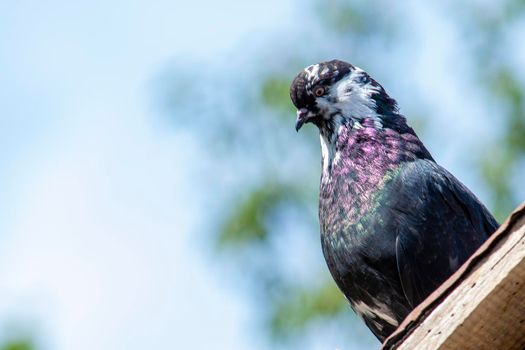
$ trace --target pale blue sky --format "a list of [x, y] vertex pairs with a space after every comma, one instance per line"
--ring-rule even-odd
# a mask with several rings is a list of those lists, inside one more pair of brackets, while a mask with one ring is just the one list
[[290, 1], [273, 1], [261, 3], [238, 1], [163, 1], [157, 2], [135, 1], [3, 1], [0, 5], [0, 169], [1, 220], [0, 227], [0, 330], [9, 322], [29, 324], [45, 347], [51, 349], [183, 349], [187, 348], [238, 349], [256, 348], [256, 342], [245, 327], [248, 312], [242, 298], [233, 293], [235, 288], [224, 283], [202, 258], [190, 233], [193, 222], [199, 221], [198, 197], [184, 186], [188, 175], [183, 170], [198, 150], [183, 152], [195, 141], [186, 136], [166, 132], [152, 105], [152, 80], [173, 60], [211, 62], [222, 59], [242, 39], [257, 33], [283, 28], [292, 17]]
[[[156, 1], [4, 1], [0, 5], [0, 339], [9, 322], [29, 324], [45, 349], [75, 349], [257, 349], [263, 347], [254, 332], [251, 303], [230, 278], [224, 278], [195, 235], [195, 223], [201, 222], [205, 194], [188, 187], [192, 173], [188, 166], [197, 160], [210, 161], [197, 140], [187, 133], [174, 132], [155, 104], [156, 79], [175, 61], [190, 65], [196, 62], [240, 74], [238, 68], [228, 64], [229, 58], [244, 54], [240, 47], [249, 47], [284, 32], [298, 31], [303, 49], [313, 40], [321, 41], [323, 34], [310, 27], [297, 1]], [[478, 90], [470, 85], [468, 68], [462, 59], [462, 39], [447, 20], [447, 12], [410, 0], [407, 25], [418, 29], [399, 47], [389, 48], [397, 53], [379, 52], [375, 60], [385, 59], [384, 68], [373, 75], [400, 80], [393, 95], [402, 103], [416, 97], [439, 118], [429, 119], [427, 143], [437, 159], [484, 198], [482, 188], [458, 154], [458, 149], [489, 137], [498, 122], [492, 122]], [[349, 348], [328, 339], [312, 341], [318, 349]], [[386, 57], [401, 57], [398, 62], [387, 61]]]

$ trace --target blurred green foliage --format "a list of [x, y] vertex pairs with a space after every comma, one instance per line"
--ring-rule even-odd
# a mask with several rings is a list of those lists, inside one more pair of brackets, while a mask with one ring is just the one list
[[290, 83], [288, 77], [282, 76], [269, 76], [262, 82], [260, 92], [262, 102], [264, 105], [272, 107], [277, 112], [282, 112], [283, 117], [289, 117], [290, 114], [294, 115], [294, 109], [289, 100], [288, 94]]
[[335, 283], [327, 281], [319, 287], [310, 289], [298, 288], [287, 295], [288, 297], [273, 304], [273, 314], [270, 323], [271, 331], [274, 336], [279, 339], [284, 339], [290, 336], [287, 332], [292, 332], [296, 333], [305, 328], [311, 320], [323, 317], [336, 317], [346, 306], [346, 301], [342, 296]]
[[495, 144], [490, 145], [490, 150], [480, 160], [481, 174], [491, 190], [493, 203], [494, 213], [501, 222], [506, 217], [520, 199], [516, 197], [513, 188], [513, 175], [520, 171], [518, 167], [520, 163], [525, 157], [525, 123], [524, 96], [525, 92], [514, 76], [510, 68], [502, 68], [493, 76], [488, 86], [506, 108], [502, 108], [504, 121], [504, 127], [502, 135], [498, 138]]
[[270, 183], [264, 183], [246, 194], [246, 198], [238, 201], [236, 205], [235, 210], [231, 215], [227, 217], [217, 241], [220, 246], [231, 245], [240, 246], [255, 241], [264, 241], [268, 236], [267, 221], [271, 215], [271, 211], [275, 210], [282, 201], [298, 201], [297, 193], [292, 186], [284, 184]]
[[[301, 221], [312, 222], [309, 232], [317, 236], [299, 233], [313, 241], [319, 235], [315, 210], [317, 191], [310, 184], [310, 178], [319, 176], [319, 164], [315, 163], [308, 169], [299, 169], [294, 160], [286, 158], [288, 142], [282, 138], [282, 131], [285, 127], [289, 136], [293, 124], [294, 109], [289, 100], [288, 90], [292, 78], [298, 70], [311, 63], [310, 58], [294, 52], [281, 51], [273, 54], [293, 64], [264, 72], [256, 82], [255, 90], [258, 98], [253, 99], [238, 93], [232, 115], [233, 124], [222, 121], [219, 130], [234, 130], [238, 134], [243, 133], [242, 127], [257, 126], [247, 138], [231, 145], [231, 152], [241, 149], [244, 157], [260, 159], [260, 179], [256, 185], [245, 186], [238, 189], [239, 194], [228, 205], [214, 227], [216, 244], [219, 250], [227, 251], [229, 259], [238, 263], [240, 272], [255, 285], [254, 304], [258, 304], [269, 339], [281, 341], [304, 335], [315, 321], [337, 319], [343, 314], [352, 315], [346, 302], [329, 276], [320, 256], [315, 261], [308, 282], [286, 272], [272, 243], [284, 234], [293, 235], [276, 217], [285, 208], [294, 208], [300, 212]], [[485, 182], [490, 198], [489, 207], [500, 221], [523, 199], [516, 196], [517, 186], [523, 186], [523, 167], [525, 159], [525, 138], [524, 85], [517, 77], [516, 69], [501, 52], [506, 28], [517, 21], [523, 21], [525, 1], [507, 0], [498, 3], [498, 11], [487, 10], [487, 3], [471, 1], [459, 4], [444, 4], [442, 10], [449, 11], [451, 20], [463, 31], [466, 58], [481, 88], [498, 108], [497, 123], [502, 125], [493, 141], [484, 143], [474, 155], [477, 175]], [[305, 21], [311, 26], [318, 26], [324, 44], [334, 48], [333, 57], [365, 57], [374, 56], [373, 48], [402, 45], [403, 13], [395, 6], [390, 7], [379, 1], [314, 0], [309, 8], [314, 21]], [[291, 179], [271, 169], [289, 161], [296, 172]], [[412, 106], [410, 121], [424, 129], [425, 119], [414, 116], [424, 116], [427, 112]], [[294, 142], [293, 148], [304, 148], [310, 159], [314, 156], [298, 137]], [[356, 331], [349, 324], [358, 320], [354, 317], [345, 320], [349, 337]], [[254, 110], [263, 110], [264, 122], [251, 114]], [[272, 123], [270, 128], [264, 125], [270, 120], [282, 120], [284, 115], [287, 123]], [[255, 147], [259, 154], [251, 149], [254, 144], [269, 145], [273, 147]], [[224, 133], [224, 138], [229, 139], [232, 133]], [[252, 115], [246, 124], [247, 115]], [[308, 144], [314, 144], [310, 137]], [[300, 190], [297, 184], [304, 184]], [[280, 227], [289, 231], [281, 232]], [[293, 250], [297, 247], [286, 247]]]
[[17, 340], [13, 340], [6, 342], [7, 343], [1, 345], [0, 348], [2, 350], [31, 350], [35, 349], [32, 340], [28, 339], [15, 339]]

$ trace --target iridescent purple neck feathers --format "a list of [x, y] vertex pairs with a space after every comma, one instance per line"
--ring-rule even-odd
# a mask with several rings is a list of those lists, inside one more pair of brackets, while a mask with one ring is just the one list
[[[407, 125], [404, 117], [398, 115], [385, 125], [385, 121], [372, 118], [365, 118], [360, 121], [341, 118], [329, 127], [320, 127], [320, 133], [323, 163], [322, 184], [329, 184], [334, 177], [346, 176], [354, 174], [353, 178], [358, 177], [360, 182], [367, 183], [371, 181], [376, 184], [379, 182], [378, 176], [382, 176], [389, 170], [393, 169], [402, 162], [412, 161], [416, 159], [433, 159], [411, 127]], [[368, 175], [373, 178], [364, 180]]]

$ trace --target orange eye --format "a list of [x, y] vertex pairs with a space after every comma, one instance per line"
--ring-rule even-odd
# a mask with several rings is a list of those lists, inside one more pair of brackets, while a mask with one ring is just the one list
[[325, 88], [321, 86], [320, 86], [316, 88], [315, 88], [314, 92], [315, 96], [319, 97], [324, 95], [325, 93]]

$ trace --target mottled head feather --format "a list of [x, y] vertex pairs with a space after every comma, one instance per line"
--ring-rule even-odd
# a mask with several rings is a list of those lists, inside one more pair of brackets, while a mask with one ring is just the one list
[[310, 109], [315, 108], [315, 97], [313, 94], [314, 87], [318, 85], [331, 85], [341, 79], [353, 70], [354, 66], [346, 62], [338, 60], [333, 60], [312, 65], [306, 68], [296, 76], [291, 85], [290, 92], [290, 96], [297, 109], [306, 108]]
[[296, 129], [307, 123], [313, 123], [318, 126], [322, 134], [336, 130], [342, 122], [349, 123], [358, 127], [364, 119], [372, 119], [376, 128], [391, 127], [396, 127], [399, 122], [404, 123], [403, 117], [399, 114], [396, 101], [388, 95], [383, 87], [363, 70], [349, 63], [338, 60], [333, 60], [309, 66], [299, 73], [293, 81], [290, 90], [290, 96], [299, 113], [296, 123]]

